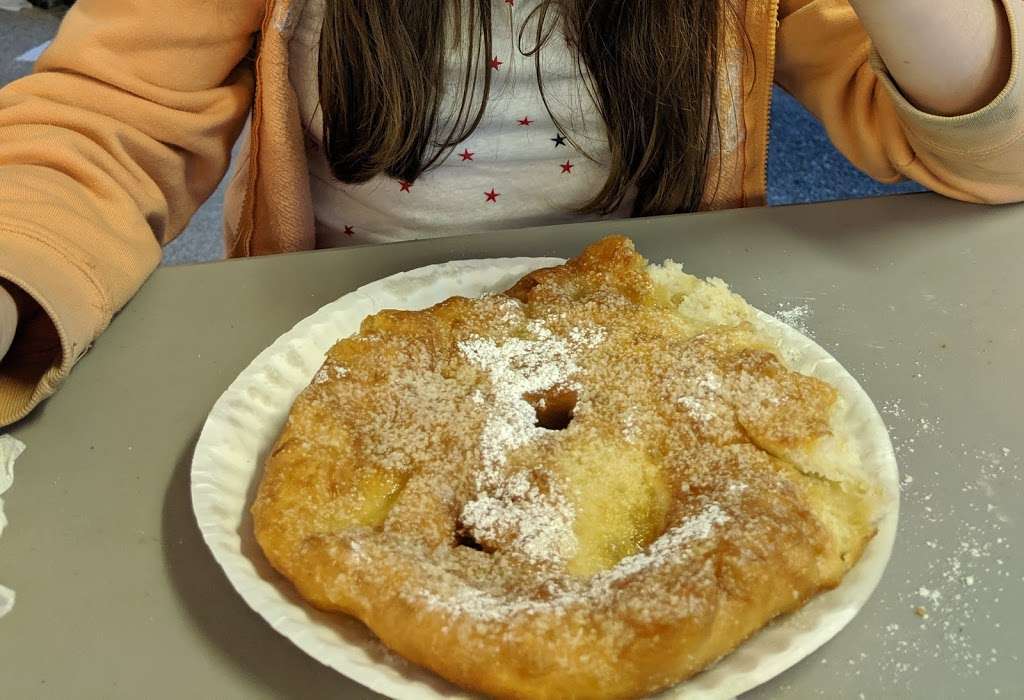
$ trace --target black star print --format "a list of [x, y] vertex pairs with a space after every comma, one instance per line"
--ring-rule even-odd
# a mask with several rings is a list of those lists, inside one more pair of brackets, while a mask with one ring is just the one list
[[556, 134], [556, 137], [549, 139], [555, 143], [554, 147], [563, 146], [565, 145], [566, 141], [565, 137], [560, 134]]

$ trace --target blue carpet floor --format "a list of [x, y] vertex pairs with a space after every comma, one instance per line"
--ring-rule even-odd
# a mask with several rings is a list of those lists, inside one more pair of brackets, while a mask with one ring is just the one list
[[880, 184], [855, 168], [833, 147], [824, 130], [814, 117], [786, 92], [776, 87], [774, 92], [768, 165], [768, 201], [770, 205], [776, 205], [868, 197], [888, 194], [925, 191], [920, 185], [910, 182], [887, 185]]

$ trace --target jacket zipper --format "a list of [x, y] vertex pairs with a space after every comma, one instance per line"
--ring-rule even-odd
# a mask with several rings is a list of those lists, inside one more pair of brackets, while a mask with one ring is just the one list
[[770, 11], [769, 20], [774, 23], [774, 27], [770, 30], [767, 51], [767, 70], [768, 78], [766, 82], [765, 109], [763, 121], [763, 141], [764, 147], [761, 166], [761, 187], [763, 200], [767, 203], [768, 167], [772, 103], [774, 81], [777, 34], [780, 27], [779, 12], [780, 0], [771, 0], [769, 6]]
[[[260, 45], [264, 41], [268, 31], [272, 31], [273, 19], [280, 4], [275, 0], [267, 4], [259, 36], [256, 39], [254, 67], [254, 92], [252, 112], [250, 117], [249, 160], [246, 189], [240, 208], [243, 221], [247, 222], [245, 230], [240, 231], [234, 247], [236, 251], [240, 250], [242, 256], [252, 256], [252, 246], [255, 229], [255, 215], [258, 168], [259, 135], [262, 123], [262, 102], [264, 89], [262, 83], [262, 63], [263, 53]], [[239, 229], [244, 224], [239, 221]]]

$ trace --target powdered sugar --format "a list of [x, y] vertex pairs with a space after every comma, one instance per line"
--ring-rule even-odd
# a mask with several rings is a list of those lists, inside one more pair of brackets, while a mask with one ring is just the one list
[[349, 371], [348, 369], [340, 365], [333, 365], [329, 367], [327, 366], [322, 367], [313, 378], [313, 384], [323, 384], [333, 378], [342, 378], [348, 375]]
[[677, 526], [667, 531], [660, 537], [645, 551], [622, 560], [613, 569], [599, 574], [596, 581], [599, 587], [618, 581], [645, 569], [665, 562], [685, 554], [685, 545], [696, 540], [706, 540], [711, 534], [714, 528], [728, 522], [729, 518], [717, 504], [711, 503], [694, 516], [689, 517]]
[[465, 503], [459, 521], [481, 542], [498, 542], [514, 548], [529, 559], [564, 561], [575, 553], [574, 514], [572, 507], [555, 482], [546, 482], [543, 489], [521, 472], [506, 474], [503, 468], [510, 453], [544, 434], [545, 429], [536, 425], [536, 410], [526, 397], [558, 386], [580, 390], [571, 380], [580, 369], [574, 358], [580, 351], [598, 346], [606, 336], [601, 328], [573, 328], [564, 336], [556, 336], [543, 321], [535, 320], [527, 325], [528, 338], [509, 337], [502, 341], [480, 337], [458, 342], [458, 349], [469, 362], [486, 373], [489, 379], [490, 396], [479, 400], [490, 404], [480, 439], [483, 467], [476, 475], [477, 498]]
[[494, 595], [475, 587], [459, 584], [444, 597], [424, 591], [416, 595], [427, 605], [482, 622], [507, 620], [510, 616], [526, 612], [564, 613], [570, 607], [584, 603], [590, 607], [608, 604], [620, 591], [622, 582], [645, 571], [674, 562], [689, 555], [689, 547], [699, 541], [709, 541], [716, 528], [729, 522], [730, 518], [718, 504], [710, 503], [700, 511], [664, 533], [647, 550], [623, 559], [610, 569], [602, 571], [590, 578], [576, 581], [565, 588], [554, 590], [548, 599], [508, 598]]
[[570, 386], [570, 378], [580, 370], [573, 357], [581, 347], [593, 347], [604, 340], [602, 329], [574, 329], [577, 340], [555, 336], [542, 321], [532, 321], [528, 327], [533, 339], [509, 338], [502, 342], [480, 337], [458, 342], [459, 351], [474, 365], [488, 374], [491, 384], [493, 407], [487, 419], [481, 439], [484, 461], [487, 466], [502, 466], [505, 462], [507, 453], [524, 445], [544, 430], [535, 426], [535, 410], [524, 396], [562, 385]]
[[686, 408], [691, 417], [700, 422], [706, 423], [714, 419], [715, 413], [711, 410], [699, 399], [689, 396], [683, 396], [676, 400]]
[[500, 544], [521, 554], [531, 561], [566, 561], [576, 552], [576, 540], [573, 532], [574, 510], [557, 485], [551, 484], [547, 493], [543, 492], [521, 471], [502, 479], [491, 478], [489, 482], [478, 485], [487, 488], [481, 495], [465, 504], [460, 515], [460, 522], [480, 543]]
[[635, 444], [639, 441], [640, 432], [636, 414], [633, 409], [629, 409], [623, 414], [622, 421], [622, 434], [627, 443], [631, 444]]
[[807, 324], [807, 320], [811, 314], [811, 310], [809, 305], [805, 303], [797, 304], [790, 302], [780, 302], [772, 315], [779, 320], [795, 329], [805, 336], [815, 337]]
[[720, 399], [717, 395], [722, 388], [722, 378], [715, 371], [708, 369], [698, 376], [695, 381], [690, 381], [690, 392], [677, 398], [676, 402], [682, 405], [693, 420], [703, 424], [707, 424], [714, 420], [717, 414], [715, 408], [716, 404], [720, 403]]
[[721, 389], [722, 385], [721, 377], [712, 371], [708, 371], [698, 380], [698, 388], [702, 391], [710, 393], [714, 393]]
[[1023, 582], [1011, 575], [1015, 547], [1007, 530], [1013, 514], [1003, 510], [1000, 494], [1019, 492], [1021, 477], [1020, 463], [1006, 446], [977, 448], [965, 443], [947, 445], [948, 429], [940, 416], [924, 414], [925, 403], [912, 410], [897, 398], [881, 402], [881, 412], [890, 424], [896, 454], [916, 467], [914, 473], [905, 472], [900, 484], [904, 499], [914, 514], [904, 520], [904, 540], [907, 554], [920, 562], [883, 607], [906, 612], [908, 623], [897, 629], [886, 629], [881, 638], [883, 653], [882, 670], [895, 682], [911, 688], [916, 674], [938, 665], [952, 669], [959, 678], [984, 677], [999, 666], [1020, 664], [1016, 650], [980, 644], [980, 638], [1001, 639], [1003, 622], [997, 612], [1004, 601], [1024, 594]]

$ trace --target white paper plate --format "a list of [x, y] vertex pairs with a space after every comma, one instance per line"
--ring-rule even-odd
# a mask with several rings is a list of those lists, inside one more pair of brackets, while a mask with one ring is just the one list
[[[265, 560], [253, 536], [249, 511], [265, 456], [278, 435], [294, 399], [322, 364], [324, 354], [337, 340], [356, 332], [363, 317], [385, 308], [422, 309], [454, 295], [473, 296], [506, 289], [531, 270], [560, 263], [558, 259], [518, 258], [450, 262], [395, 275], [365, 286], [324, 307], [296, 325], [253, 360], [214, 405], [198, 441], [192, 465], [192, 501], [202, 535], [235, 589], [271, 626], [311, 656], [373, 690], [395, 698], [453, 698], [469, 696], [431, 672], [408, 663], [388, 652], [363, 624], [347, 616], [321, 613], [303, 602], [284, 579]], [[742, 693], [779, 674], [824, 644], [847, 624], [868, 599], [880, 579], [892, 549], [898, 516], [898, 474], [894, 454], [882, 419], [857, 381], [817, 344], [770, 316], [759, 314], [766, 328], [780, 336], [790, 367], [825, 380], [838, 388], [848, 406], [847, 422], [867, 471], [878, 479], [891, 499], [877, 534], [858, 563], [835, 590], [817, 596], [797, 613], [781, 618], [758, 633], [708, 671], [659, 695], [664, 698], [726, 698]]]

